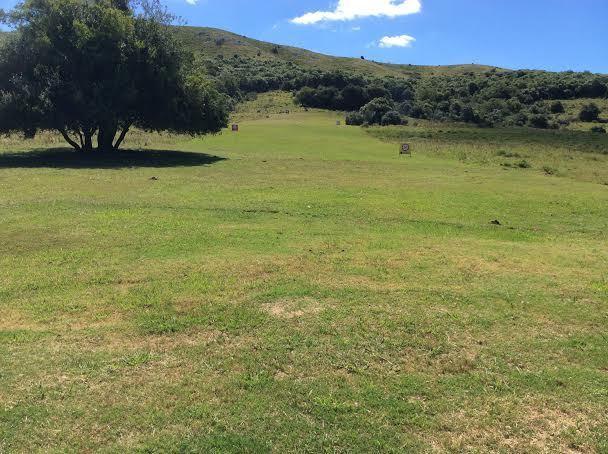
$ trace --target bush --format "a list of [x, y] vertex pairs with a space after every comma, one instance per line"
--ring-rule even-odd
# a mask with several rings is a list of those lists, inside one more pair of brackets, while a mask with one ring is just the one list
[[556, 101], [551, 104], [550, 109], [551, 113], [555, 114], [564, 113], [565, 111], [565, 109], [563, 105], [560, 101]]
[[341, 91], [337, 105], [340, 109], [348, 111], [354, 111], [359, 109], [365, 104], [367, 99], [367, 95], [366, 91], [362, 87], [356, 86], [351, 84], [347, 86]]
[[381, 120], [381, 125], [385, 126], [392, 125], [400, 125], [402, 124], [402, 120], [400, 114], [396, 111], [393, 110], [388, 112], [384, 114]]
[[532, 115], [529, 119], [529, 123], [531, 127], [537, 128], [544, 129], [548, 128], [549, 125], [547, 117], [543, 115]]
[[589, 103], [591, 104], [584, 105], [581, 110], [579, 114], [579, 119], [584, 122], [591, 122], [596, 121], [599, 117], [600, 110], [598, 106], [593, 103]]
[[380, 124], [385, 114], [393, 110], [393, 103], [389, 100], [385, 98], [376, 98], [371, 101], [361, 108], [360, 112], [363, 116], [366, 122], [373, 124]]
[[470, 122], [477, 123], [479, 122], [479, 118], [477, 114], [471, 106], [465, 106], [462, 110], [461, 114], [461, 118], [463, 122]]
[[304, 87], [296, 93], [295, 98], [296, 103], [301, 105], [305, 107], [316, 107], [316, 91], [312, 88], [308, 87]]
[[591, 128], [591, 132], [595, 133], [606, 134], [606, 129], [602, 127], [596, 126]]
[[345, 121], [346, 125], [355, 126], [360, 126], [364, 124], [365, 120], [364, 116], [361, 113], [357, 112], [352, 112], [348, 114], [347, 113]]
[[397, 110], [403, 115], [409, 116], [411, 114], [413, 106], [412, 105], [411, 101], [406, 100], [399, 104]]

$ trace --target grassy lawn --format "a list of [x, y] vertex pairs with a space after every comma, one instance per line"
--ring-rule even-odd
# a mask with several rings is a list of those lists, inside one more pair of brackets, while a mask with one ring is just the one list
[[[123, 152], [113, 158], [82, 158], [61, 150], [28, 151], [41, 145], [6, 141], [0, 162], [0, 452], [65, 451], [155, 452], [430, 451], [608, 452], [608, 185], [606, 142], [581, 133], [574, 143], [536, 135], [509, 139], [509, 131], [445, 133], [432, 126], [371, 130], [336, 125], [336, 113], [292, 111], [243, 120], [240, 132], [193, 140], [156, 136], [134, 138], [148, 148], [178, 152]], [[412, 142], [414, 157], [397, 156], [399, 140]]]

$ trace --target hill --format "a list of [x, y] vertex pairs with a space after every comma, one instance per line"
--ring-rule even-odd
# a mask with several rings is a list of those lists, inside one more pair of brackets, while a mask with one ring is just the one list
[[490, 66], [466, 64], [461, 65], [427, 66], [382, 63], [358, 58], [338, 57], [326, 55], [295, 47], [281, 45], [257, 40], [219, 29], [203, 27], [186, 27], [177, 27], [177, 33], [190, 49], [197, 53], [213, 56], [221, 55], [225, 57], [236, 55], [263, 60], [277, 61], [291, 63], [306, 67], [329, 71], [339, 69], [371, 76], [438, 75], [461, 74], [470, 72], [479, 73], [485, 72], [496, 68]]
[[[406, 122], [407, 118], [470, 123], [486, 126], [529, 126], [542, 129], [566, 127], [578, 121], [578, 114], [585, 103], [604, 104], [608, 93], [608, 76], [588, 73], [554, 72], [531, 70], [509, 70], [481, 65], [424, 66], [383, 63], [358, 58], [336, 57], [313, 52], [308, 50], [261, 41], [214, 28], [177, 26], [172, 29], [186, 47], [200, 57], [197, 71], [206, 73], [215, 87], [230, 98], [231, 107], [260, 93], [279, 90], [295, 93], [295, 101], [303, 107], [356, 112], [375, 99], [388, 99], [376, 113], [365, 116], [355, 114], [349, 118], [349, 124], [380, 123], [385, 114], [391, 113], [384, 122]], [[601, 117], [589, 118], [580, 128], [602, 133], [607, 121], [604, 108]]]

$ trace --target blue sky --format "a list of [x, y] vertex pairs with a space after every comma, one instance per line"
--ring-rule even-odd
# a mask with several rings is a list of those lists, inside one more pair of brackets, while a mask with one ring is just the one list
[[[301, 47], [328, 54], [344, 56], [365, 56], [369, 59], [399, 63], [434, 64], [480, 63], [508, 68], [534, 68], [552, 70], [585, 70], [608, 73], [608, 0], [302, 0], [165, 0], [166, 5], [190, 25], [217, 27], [258, 39]], [[0, 7], [9, 8], [15, 0], [0, 0]]]

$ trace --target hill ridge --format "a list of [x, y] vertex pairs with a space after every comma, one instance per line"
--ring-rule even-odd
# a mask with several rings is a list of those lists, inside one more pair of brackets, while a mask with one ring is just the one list
[[336, 56], [321, 53], [289, 45], [278, 44], [260, 40], [217, 28], [210, 27], [180, 26], [176, 28], [179, 35], [193, 51], [212, 56], [230, 56], [235, 54], [248, 57], [283, 61], [324, 70], [349, 70], [368, 75], [386, 76], [391, 75], [395, 76], [449, 74], [460, 74], [470, 72], [479, 73], [493, 70], [504, 71], [504, 69], [492, 66], [473, 64], [449, 65], [420, 65], [380, 62], [363, 58]]

